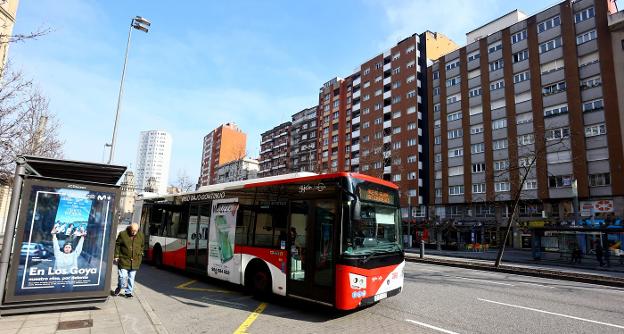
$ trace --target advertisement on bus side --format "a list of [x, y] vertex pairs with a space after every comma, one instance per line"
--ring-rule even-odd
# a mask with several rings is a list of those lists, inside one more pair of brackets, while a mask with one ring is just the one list
[[21, 213], [12, 262], [12, 271], [7, 297], [21, 300], [38, 299], [43, 295], [50, 296], [71, 293], [90, 293], [108, 289], [105, 283], [107, 274], [110, 269], [108, 255], [116, 194], [115, 189], [106, 190], [101, 187], [91, 187], [87, 185], [72, 185], [40, 180], [28, 180], [25, 184], [25, 196], [22, 202]]
[[235, 256], [234, 251], [236, 219], [239, 204], [237, 198], [228, 198], [230, 199], [214, 200], [212, 204], [212, 212], [210, 220], [209, 235], [209, 244], [208, 275], [212, 277], [236, 283], [240, 283], [240, 256]]

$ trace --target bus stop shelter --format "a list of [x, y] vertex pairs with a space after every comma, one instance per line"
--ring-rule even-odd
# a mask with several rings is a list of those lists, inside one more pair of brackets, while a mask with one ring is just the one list
[[30, 156], [21, 156], [16, 159], [16, 167], [0, 262], [0, 313], [4, 314], [63, 309], [91, 306], [107, 299], [110, 289], [112, 255], [117, 222], [116, 210], [121, 188], [116, 185], [127, 167], [95, 163], [54, 159]]

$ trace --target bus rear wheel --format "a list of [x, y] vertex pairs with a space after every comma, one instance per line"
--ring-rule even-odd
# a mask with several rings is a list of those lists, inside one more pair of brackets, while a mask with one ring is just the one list
[[153, 259], [152, 260], [154, 264], [157, 268], [161, 268], [163, 267], [162, 254], [162, 250], [160, 246], [161, 245], [156, 245], [154, 249], [153, 255]]
[[254, 297], [264, 298], [268, 297], [271, 293], [272, 281], [270, 273], [264, 264], [263, 266], [254, 266], [254, 268], [250, 268], [251, 270], [247, 277], [245, 284], [248, 288], [248, 289]]

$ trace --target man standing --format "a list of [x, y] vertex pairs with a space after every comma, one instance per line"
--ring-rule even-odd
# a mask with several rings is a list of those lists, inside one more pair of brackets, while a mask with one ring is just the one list
[[142, 260], [144, 245], [144, 237], [143, 233], [139, 231], [139, 225], [136, 223], [132, 223], [127, 229], [119, 233], [116, 242], [114, 257], [118, 267], [118, 285], [114, 292], [115, 296], [119, 295], [125, 283], [127, 282], [124, 296], [129, 298], [133, 297], [133, 291], [136, 272], [139, 268]]

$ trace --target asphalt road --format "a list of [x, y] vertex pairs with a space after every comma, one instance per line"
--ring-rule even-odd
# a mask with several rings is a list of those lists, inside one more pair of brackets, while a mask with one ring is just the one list
[[176, 272], [159, 270], [148, 265], [143, 266], [137, 277], [140, 287], [138, 293], [142, 293], [170, 333], [233, 333], [237, 331], [252, 333], [518, 333], [624, 333], [624, 289], [572, 282], [425, 264], [406, 263], [404, 292], [358, 312], [345, 313], [291, 299], [274, 298], [265, 303], [244, 294], [240, 288], [215, 281], [190, 277]]

